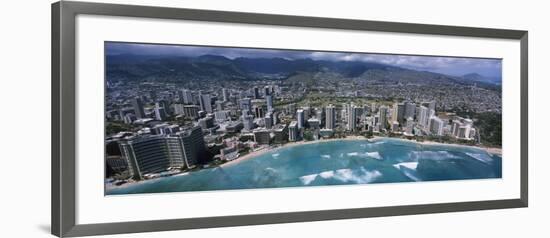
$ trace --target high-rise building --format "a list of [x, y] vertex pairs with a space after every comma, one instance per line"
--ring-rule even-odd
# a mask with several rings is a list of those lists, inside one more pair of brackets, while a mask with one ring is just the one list
[[443, 121], [438, 117], [436, 116], [432, 116], [430, 119], [430, 125], [429, 127], [432, 134], [440, 136], [443, 135], [443, 131], [444, 125]]
[[250, 98], [244, 98], [239, 100], [239, 107], [241, 110], [245, 110], [252, 111], [252, 103]]
[[214, 116], [216, 121], [219, 122], [224, 122], [228, 120], [229, 120], [230, 116], [230, 112], [226, 110], [222, 110], [214, 112]]
[[279, 118], [278, 120], [279, 112], [272, 112], [273, 125], [275, 125], [279, 124]]
[[427, 128], [430, 114], [429, 116], [429, 109], [426, 107], [421, 105], [420, 110], [417, 115], [417, 120], [421, 127]]
[[325, 122], [325, 109], [321, 107], [322, 108], [316, 108], [315, 111], [316, 115], [314, 116], [319, 120], [320, 124], [320, 127], [323, 127]]
[[406, 120], [406, 125], [405, 134], [408, 135], [413, 135], [414, 121], [412, 117], [408, 117]]
[[229, 101], [230, 96], [229, 91], [225, 88], [222, 89], [223, 101], [225, 102]]
[[203, 97], [202, 98], [202, 93], [200, 90], [198, 93], [198, 100], [201, 111], [205, 111], [205, 107], [204, 103], [202, 99]]
[[137, 97], [135, 97], [132, 101], [132, 105], [134, 109], [136, 117], [139, 119], [145, 118], [146, 116], [144, 110], [143, 102], [142, 102], [141, 98]]
[[289, 137], [289, 141], [293, 142], [294, 141], [298, 141], [299, 139], [299, 130], [297, 121], [292, 121], [289, 125], [288, 129]]
[[118, 116], [115, 115], [114, 118], [118, 118], [118, 120], [123, 120], [123, 118], [128, 114], [132, 114], [135, 118], [134, 112], [135, 114], [135, 111], [133, 107], [129, 107], [127, 108], [122, 108], [118, 110]]
[[390, 128], [392, 132], [397, 132], [399, 128], [399, 123], [396, 121], [392, 121], [390, 124]]
[[255, 142], [259, 144], [269, 144], [271, 140], [271, 134], [270, 130], [259, 128], [260, 129], [255, 129], [253, 132]]
[[405, 108], [404, 119], [410, 118], [408, 117], [414, 118], [415, 116], [416, 105], [414, 103], [410, 102], [406, 102], [405, 104]]
[[183, 98], [185, 97], [184, 94], [184, 90], [179, 90], [177, 91], [178, 97], [178, 102], [180, 103], [184, 103], [185, 99]]
[[160, 121], [164, 121], [166, 118], [166, 113], [165, 108], [160, 106], [160, 103], [157, 102], [155, 105], [155, 110], [154, 108], [155, 115], [155, 119]]
[[458, 137], [459, 135], [459, 128], [463, 126], [463, 123], [459, 120], [453, 120], [451, 129], [451, 133], [454, 137]]
[[351, 105], [349, 108], [348, 115], [347, 113], [348, 118], [347, 123], [347, 129], [351, 131], [355, 131], [357, 126], [357, 113], [359, 108], [354, 105]]
[[260, 99], [260, 97], [259, 88], [257, 87], [253, 87], [253, 98], [256, 99]]
[[164, 110], [167, 116], [168, 115], [172, 115], [172, 110], [170, 108], [170, 103], [166, 100], [162, 99], [164, 100], [159, 100], [158, 102], [160, 106], [160, 107], [164, 108]]
[[265, 128], [270, 129], [272, 128], [273, 124], [272, 114], [270, 113], [268, 113], [264, 118], [264, 122]]
[[474, 120], [468, 119], [464, 119], [464, 126], [466, 127], [465, 130], [464, 137], [462, 138], [472, 138], [473, 121]]
[[302, 109], [304, 112], [304, 118], [306, 121], [310, 118], [311, 112], [311, 108], [308, 106], [303, 107]]
[[470, 119], [466, 119], [459, 117], [455, 120], [453, 120], [453, 123], [451, 129], [451, 133], [454, 137], [464, 139], [468, 139], [472, 138], [472, 130], [476, 131], [473, 127], [473, 121]]
[[369, 117], [365, 117], [365, 130], [370, 131], [372, 131], [374, 124], [375, 126], [374, 121], [374, 117], [372, 116], [367, 116]]
[[269, 111], [273, 111], [273, 97], [272, 95], [268, 95], [266, 96], [267, 110]]
[[342, 122], [347, 124], [348, 116], [349, 110], [350, 112], [349, 105], [350, 104], [344, 104], [342, 105], [341, 114], [341, 118]]
[[183, 107], [184, 115], [187, 117], [194, 119], [198, 118], [199, 116], [199, 107], [195, 105], [186, 105], [184, 106]]
[[325, 128], [331, 130], [335, 128], [336, 119], [335, 114], [335, 107], [332, 105], [330, 105], [326, 107], [326, 124]]
[[297, 112], [296, 116], [297, 118], [297, 125], [299, 129], [304, 128], [305, 126], [305, 113], [303, 109], [298, 109]]
[[272, 139], [272, 143], [280, 144], [288, 141], [288, 130], [286, 124], [276, 124], [278, 125], [274, 125], [272, 131], [273, 135]]
[[200, 102], [201, 110], [207, 112], [207, 113], [211, 113], [213, 112], [212, 107], [212, 100], [210, 94], [203, 94], [199, 93], [199, 98]]
[[315, 118], [311, 118], [307, 120], [308, 122], [308, 127], [315, 130], [320, 129], [320, 123], [319, 119]]
[[184, 104], [180, 103], [175, 103], [177, 104], [173, 104], [174, 112], [177, 115], [184, 115]]
[[435, 101], [431, 101], [430, 103], [429, 101], [428, 107], [429, 109], [435, 111], [436, 109], [436, 103]]
[[214, 126], [214, 119], [212, 117], [208, 116], [207, 117], [199, 119], [198, 123], [203, 130], [207, 130], [207, 129], [215, 127]]
[[394, 103], [393, 111], [392, 116], [392, 121], [396, 121], [401, 124], [403, 124], [404, 120], [405, 110], [405, 104], [403, 103]]
[[256, 118], [261, 118], [265, 117], [266, 111], [266, 106], [264, 105], [254, 105], [253, 108], [254, 114]]
[[131, 177], [137, 180], [143, 179], [146, 174], [163, 172], [171, 168], [178, 168], [183, 167], [184, 163], [183, 156], [183, 152], [177, 137], [162, 135], [154, 135], [135, 138], [124, 139], [119, 142], [120, 149], [123, 156], [127, 161], [128, 166]]
[[179, 138], [180, 144], [184, 153], [184, 160], [185, 164], [188, 168], [192, 168], [198, 163], [205, 162], [205, 158], [206, 150], [203, 133], [201, 127], [196, 126], [189, 129], [179, 132], [176, 134]]
[[269, 86], [265, 86], [263, 90], [264, 97], [266, 97], [271, 94], [271, 91]]
[[476, 137], [476, 130], [475, 128], [471, 128], [470, 131], [469, 136], [470, 136], [469, 138], [471, 139], [475, 139]]
[[379, 109], [379, 120], [380, 129], [382, 130], [386, 128], [387, 128], [387, 114], [388, 110], [387, 106], [381, 106]]
[[186, 104], [194, 104], [194, 100], [192, 91], [188, 90], [183, 90], [178, 92], [180, 98], [180, 102]]
[[242, 117], [244, 129], [248, 131], [250, 131], [255, 128], [254, 127], [253, 116], [251, 115], [243, 115]]

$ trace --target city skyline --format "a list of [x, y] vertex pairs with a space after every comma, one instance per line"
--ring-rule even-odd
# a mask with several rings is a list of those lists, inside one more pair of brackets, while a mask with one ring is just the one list
[[[501, 151], [502, 97], [500, 83], [477, 76], [459, 77], [399, 67], [398, 63], [373, 63], [354, 54], [338, 53], [204, 47], [192, 54], [186, 47], [186, 57], [172, 57], [183, 53], [173, 52], [162, 56], [144, 57], [133, 54], [116, 57], [122, 51], [106, 44], [106, 99], [105, 178], [106, 194], [116, 194], [213, 190], [406, 182], [491, 178], [501, 178]], [[449, 64], [456, 68], [469, 69], [455, 59], [446, 57], [408, 58], [412, 56], [388, 55], [390, 61], [399, 61], [441, 65]], [[304, 54], [333, 59], [346, 58], [342, 61], [302, 60]], [[146, 49], [161, 53], [165, 46], [148, 45]], [[245, 53], [257, 56], [274, 56], [270, 58], [241, 58]], [[211, 55], [240, 53], [233, 59]], [[486, 59], [470, 59], [481, 65], [488, 63]], [[124, 51], [143, 53], [143, 49], [131, 51], [135, 44]], [[284, 54], [294, 60], [275, 58]], [[203, 55], [207, 49], [215, 49], [210, 55]], [[159, 183], [144, 183], [144, 181], [158, 179]]]

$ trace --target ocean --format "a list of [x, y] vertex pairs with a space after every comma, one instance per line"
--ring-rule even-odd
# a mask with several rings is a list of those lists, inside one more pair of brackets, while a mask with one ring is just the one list
[[385, 183], [434, 181], [502, 178], [502, 158], [498, 155], [490, 154], [481, 148], [464, 146], [423, 144], [399, 139], [380, 138], [375, 140], [334, 140], [284, 147], [268, 151], [258, 156], [221, 167], [216, 167], [162, 178], [154, 179], [107, 189], [105, 195], [176, 192], [207, 191], [214, 190], [247, 189], [339, 185]]

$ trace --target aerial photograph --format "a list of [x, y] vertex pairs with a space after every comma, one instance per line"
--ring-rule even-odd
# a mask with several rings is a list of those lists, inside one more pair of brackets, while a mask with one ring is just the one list
[[118, 42], [105, 42], [105, 195], [114, 195], [247, 189], [288, 188], [341, 185], [367, 186], [371, 184], [492, 179], [502, 179], [502, 60], [493, 58], [394, 54], [390, 52], [339, 52], [315, 50], [297, 50]]

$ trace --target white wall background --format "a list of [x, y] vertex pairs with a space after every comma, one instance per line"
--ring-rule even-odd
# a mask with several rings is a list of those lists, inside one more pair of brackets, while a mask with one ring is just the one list
[[[288, 0], [266, 1], [242, 0], [223, 1], [203, 0], [199, 1], [167, 0], [111, 0], [106, 2], [121, 3], [152, 4], [176, 7], [329, 17], [487, 27], [529, 30], [530, 92], [530, 208], [392, 217], [271, 225], [120, 235], [114, 237], [260, 237], [294, 237], [298, 235], [312, 237], [330, 237], [351, 235], [370, 236], [414, 237], [518, 237], [526, 234], [530, 237], [547, 237], [550, 233], [546, 228], [550, 206], [550, 179], [546, 172], [550, 164], [545, 148], [545, 135], [549, 134], [549, 128], [543, 124], [550, 114], [545, 103], [549, 99], [550, 79], [547, 56], [550, 52], [550, 28], [544, 22], [549, 21], [548, 8], [544, 1], [530, 2], [476, 1], [466, 0], [450, 2], [433, 0], [425, 1], [347, 1], [306, 1]], [[49, 237], [50, 215], [50, 7], [51, 1], [37, 0], [6, 1], [2, 6], [0, 47], [0, 96], [1, 108], [0, 121], [2, 126], [0, 141], [2, 168], [0, 206], [0, 237]]]

